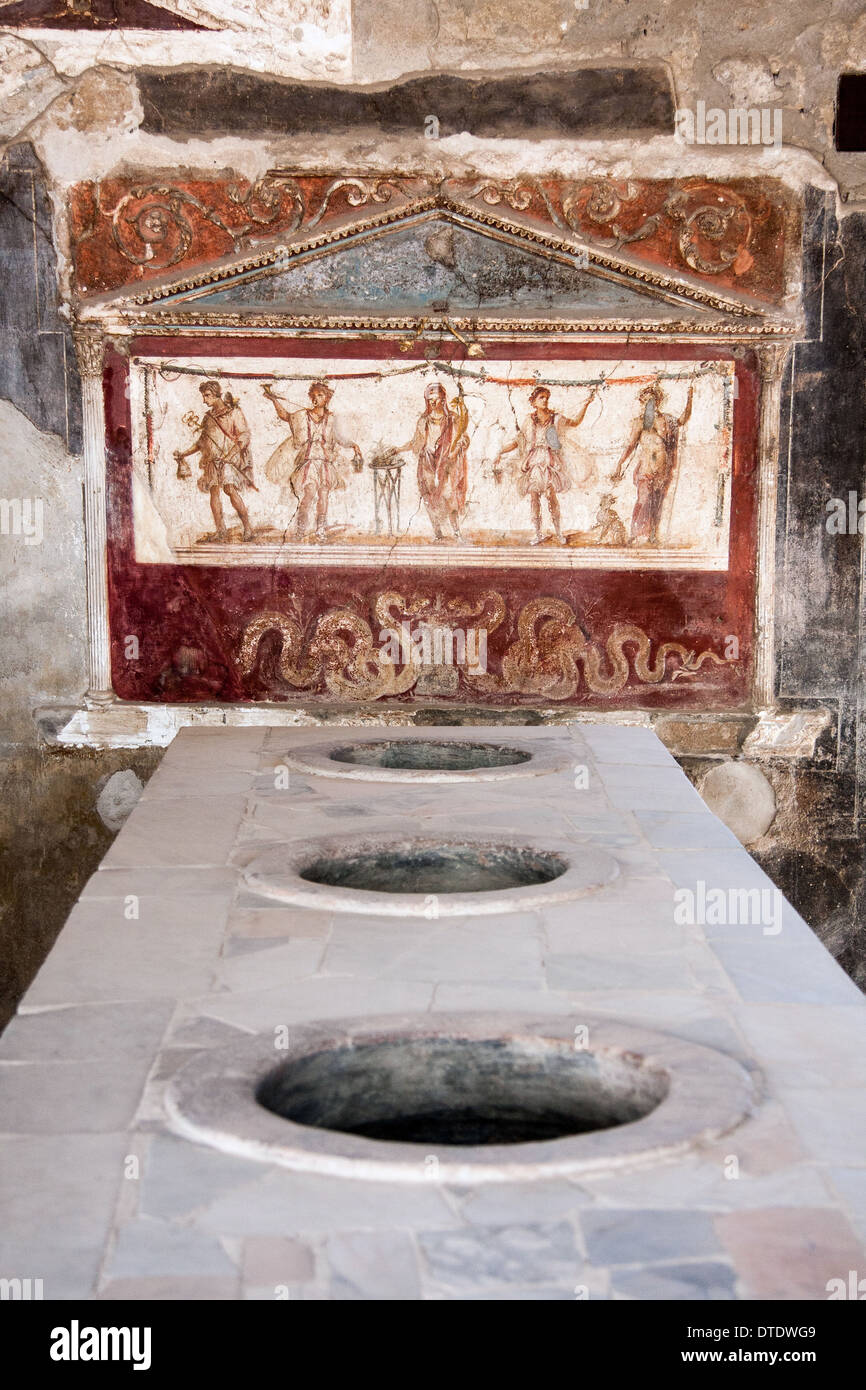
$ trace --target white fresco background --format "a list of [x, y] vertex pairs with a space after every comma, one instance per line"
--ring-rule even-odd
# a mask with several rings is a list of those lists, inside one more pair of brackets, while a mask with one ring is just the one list
[[[382, 563], [384, 548], [402, 563], [499, 565], [528, 562], [548, 566], [727, 568], [729, 535], [734, 367], [730, 362], [580, 360], [463, 362], [448, 371], [433, 363], [409, 363], [398, 355], [392, 360], [207, 358], [135, 359], [130, 384], [133, 427], [135, 556], [138, 562], [230, 564], [315, 563]], [[459, 542], [452, 537], [439, 544], [418, 490], [416, 456], [403, 453], [399, 531], [376, 534], [371, 459], [410, 440], [424, 405], [425, 386], [441, 380], [451, 404], [461, 388], [469, 418], [468, 493]], [[330, 406], [344, 436], [359, 444], [365, 467], [356, 473], [349, 448], [339, 454], [343, 489], [330, 492], [325, 536], [300, 539], [292, 532], [297, 502], [265, 475], [265, 464], [291, 433], [261, 389], [268, 382], [290, 411], [309, 406], [308, 387], [314, 380], [326, 380], [333, 390]], [[618, 459], [642, 410], [638, 392], [657, 377], [663, 390], [662, 413], [679, 417], [685, 408], [690, 382], [694, 389], [691, 417], [680, 431], [677, 468], [668, 488], [657, 545], [599, 545], [593, 534], [601, 496], [613, 493], [617, 515], [628, 533], [636, 495], [634, 454], [619, 485], [611, 481]], [[191, 478], [179, 478], [174, 452], [192, 447], [205, 409], [199, 386], [214, 378], [237, 399], [249, 426], [255, 490], [243, 492], [254, 536], [245, 543], [229, 499], [222, 496], [229, 538], [217, 545], [208, 494], [198, 489], [199, 459], [189, 458]], [[529, 498], [518, 493], [516, 452], [503, 458], [498, 481], [493, 466], [500, 449], [512, 440], [532, 409], [529, 399], [534, 383], [549, 385], [552, 411], [578, 417], [594, 380], [606, 380], [578, 427], [559, 432], [573, 486], [559, 494], [565, 545], [556, 543], [545, 501], [542, 505], [544, 543], [534, 548]], [[145, 395], [150, 405], [152, 444], [148, 458]]]

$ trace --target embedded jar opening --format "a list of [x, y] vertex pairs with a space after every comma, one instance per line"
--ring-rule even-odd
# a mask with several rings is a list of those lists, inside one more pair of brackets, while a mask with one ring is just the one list
[[243, 877], [255, 893], [287, 903], [329, 911], [409, 918], [467, 917], [533, 910], [600, 891], [616, 879], [619, 869], [615, 858], [591, 846], [574, 846], [558, 840], [546, 841], [503, 834], [488, 838], [453, 828], [440, 836], [419, 838], [387, 835], [328, 837], [274, 843], [243, 852]]
[[500, 892], [507, 889], [551, 883], [565, 873], [568, 867], [567, 859], [555, 852], [511, 845], [445, 844], [436, 845], [400, 845], [321, 855], [299, 869], [299, 877], [307, 882], [334, 887], [390, 894], [438, 894]]
[[432, 1155], [437, 1178], [456, 1185], [519, 1182], [610, 1173], [674, 1158], [731, 1131], [752, 1114], [758, 1099], [750, 1076], [738, 1062], [718, 1051], [605, 1016], [582, 1015], [579, 1047], [571, 1019], [509, 1014], [442, 1014], [406, 1019], [384, 1014], [294, 1025], [285, 1052], [275, 1056], [273, 1030], [197, 1054], [168, 1083], [166, 1105], [173, 1131], [222, 1151], [298, 1171], [355, 1179], [421, 1184], [429, 1181]]
[[477, 1040], [442, 1036], [382, 1039], [357, 1045], [344, 1045], [287, 1060], [271, 1071], [256, 1087], [256, 1100], [261, 1107], [295, 1124], [377, 1140], [431, 1146], [476, 1146], [536, 1143], [625, 1126], [650, 1115], [668, 1094], [669, 1078], [664, 1070], [646, 1064], [640, 1057], [577, 1051], [572, 1044], [515, 1038]]
[[479, 770], [518, 766], [531, 760], [531, 753], [507, 746], [477, 743], [406, 739], [349, 744], [333, 749], [328, 755], [331, 761], [352, 766], [388, 770], [433, 771], [464, 773]]

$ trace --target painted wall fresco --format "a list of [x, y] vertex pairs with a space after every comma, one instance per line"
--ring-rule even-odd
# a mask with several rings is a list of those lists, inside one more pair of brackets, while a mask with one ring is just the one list
[[[398, 360], [390, 343], [368, 339], [319, 341], [255, 338], [213, 339], [161, 339], [133, 340], [128, 357], [110, 352], [105, 375], [109, 450], [109, 579], [114, 685], [121, 698], [140, 700], [434, 700], [503, 705], [566, 702], [616, 707], [732, 707], [748, 701], [751, 672], [754, 587], [757, 372], [752, 355], [682, 346], [593, 347], [533, 340], [487, 345], [483, 363], [469, 357], [465, 347], [418, 344]], [[401, 483], [397, 523], [395, 476]]]
[[510, 567], [724, 570], [728, 565], [734, 388], [733, 362], [656, 360], [511, 361], [487, 365], [355, 359], [351, 364], [317, 356], [290, 360], [175, 357], [168, 361], [134, 358], [131, 376], [135, 557], [139, 563], [177, 563], [214, 566], [390, 564]]
[[672, 304], [637, 278], [619, 274], [600, 274], [584, 248], [554, 257], [545, 248], [499, 230], [494, 238], [485, 224], [469, 225], [456, 215], [432, 210], [395, 219], [373, 236], [350, 235], [329, 247], [293, 257], [281, 247], [253, 260], [252, 273], [236, 262], [217, 280], [210, 271], [206, 285], [159, 300], [157, 311], [191, 313], [220, 321], [225, 315], [310, 317], [381, 316], [430, 321], [443, 314], [471, 320], [553, 318], [567, 325], [577, 320], [687, 320], [697, 328], [705, 327], [714, 306], [681, 297]]
[[68, 196], [76, 291], [85, 294], [139, 285], [177, 268], [183, 271], [252, 247], [277, 235], [290, 244], [348, 225], [363, 215], [387, 216], [425, 205], [463, 208], [477, 215], [494, 214], [517, 227], [571, 238], [646, 265], [669, 270], [723, 291], [730, 290], [766, 303], [780, 303], [785, 292], [785, 260], [798, 235], [797, 215], [780, 181], [772, 179], [740, 179], [724, 183], [700, 178], [623, 180], [600, 176], [584, 180], [525, 178], [501, 181], [463, 178], [435, 179], [420, 175], [385, 177], [339, 177], [274, 170], [254, 182], [239, 173], [217, 179], [158, 180], [133, 176], [74, 184]]
[[146, 0], [4, 0], [0, 7], [0, 21], [6, 27], [87, 30], [135, 29], [172, 31], [179, 30], [200, 30], [203, 26], [194, 22], [189, 16], [174, 12], [163, 4], [151, 4]]

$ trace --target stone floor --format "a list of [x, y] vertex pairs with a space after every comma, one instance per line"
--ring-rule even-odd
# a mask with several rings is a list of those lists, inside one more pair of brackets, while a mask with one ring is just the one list
[[[562, 756], [562, 768], [542, 776], [473, 786], [343, 782], [281, 771], [289, 749], [322, 738], [322, 730], [198, 728], [181, 731], [83, 895], [0, 1044], [0, 1277], [42, 1278], [46, 1299], [825, 1299], [829, 1280], [866, 1276], [866, 1001], [726, 828], [711, 814], [651, 730], [585, 725], [576, 728], [437, 731], [443, 736], [532, 740]], [[752, 1071], [761, 1098], [753, 1116], [731, 1133], [671, 1163], [591, 1178], [456, 1188], [435, 1181], [413, 1185], [313, 1176], [223, 1153], [173, 1134], [163, 1106], [165, 1082], [191, 1057], [249, 1033], [360, 1013], [400, 1015], [482, 1010], [569, 1018], [598, 1013], [718, 1048]], [[429, 835], [456, 829], [527, 834], [605, 847], [621, 864], [616, 884], [588, 898], [531, 913], [419, 922], [283, 907], [244, 888], [235, 865], [254, 844], [329, 833], [408, 831]], [[729, 890], [766, 889], [761, 921], [733, 923]], [[702, 904], [714, 888], [726, 895], [728, 921], [702, 923]], [[688, 913], [680, 889], [692, 889], [696, 911]]]

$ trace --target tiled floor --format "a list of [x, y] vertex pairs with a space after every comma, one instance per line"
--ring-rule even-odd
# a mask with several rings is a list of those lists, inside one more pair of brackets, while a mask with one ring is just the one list
[[[82, 898], [0, 1044], [0, 1276], [43, 1278], [46, 1298], [369, 1299], [826, 1299], [828, 1280], [866, 1272], [866, 1002], [789, 905], [774, 903], [768, 920], [694, 920], [677, 890], [708, 894], [773, 889], [767, 878], [705, 805], [649, 729], [582, 725], [571, 730], [519, 728], [519, 738], [556, 745], [563, 767], [542, 777], [473, 786], [346, 783], [293, 773], [284, 787], [275, 775], [289, 746], [323, 741], [324, 730], [198, 728], [181, 732]], [[672, 1163], [589, 1178], [455, 1188], [435, 1180], [414, 1186], [321, 1177], [228, 1155], [172, 1134], [162, 1105], [166, 1081], [189, 1059], [244, 1035], [316, 1019], [480, 1010], [580, 1018], [582, 1011], [618, 1018], [721, 1049], [753, 1072], [762, 1100], [754, 1116], [726, 1137]], [[256, 896], [242, 884], [232, 858], [243, 845], [369, 830], [429, 834], [457, 829], [516, 832], [602, 846], [620, 862], [620, 879], [599, 894], [534, 913], [428, 921], [339, 914], [287, 907]], [[506, 743], [516, 731], [484, 729], [484, 738]]]

